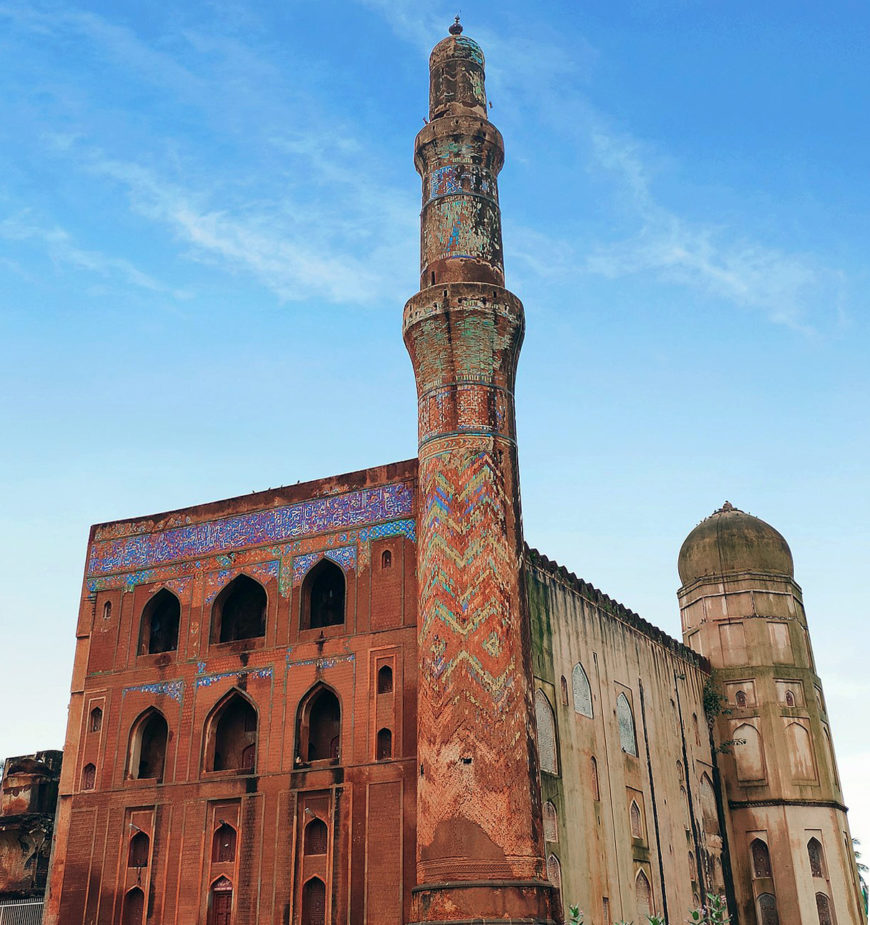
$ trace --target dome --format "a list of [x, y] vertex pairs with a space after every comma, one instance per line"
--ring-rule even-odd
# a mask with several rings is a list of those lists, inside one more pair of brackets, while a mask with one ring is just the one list
[[699, 524], [686, 538], [679, 553], [678, 568], [681, 581], [685, 585], [703, 577], [743, 571], [770, 572], [792, 577], [794, 573], [792, 556], [787, 542], [779, 532], [762, 520], [733, 507], [728, 501], [723, 506]]

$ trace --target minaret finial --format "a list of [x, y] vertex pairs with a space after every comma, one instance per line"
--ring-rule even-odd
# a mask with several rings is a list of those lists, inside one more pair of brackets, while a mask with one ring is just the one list
[[458, 35], [462, 33], [463, 27], [460, 22], [460, 16], [456, 14], [453, 24], [450, 25], [449, 30], [450, 35]]

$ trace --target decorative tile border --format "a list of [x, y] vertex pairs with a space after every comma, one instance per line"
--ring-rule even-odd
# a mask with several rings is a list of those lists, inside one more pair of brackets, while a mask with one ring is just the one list
[[263, 563], [253, 564], [230, 569], [224, 569], [207, 573], [205, 579], [205, 591], [204, 604], [209, 605], [228, 583], [240, 575], [245, 574], [264, 583], [273, 578], [279, 578], [280, 564], [277, 560]]
[[121, 695], [124, 696], [128, 693], [150, 693], [158, 695], [165, 695], [180, 703], [182, 699], [183, 691], [183, 681], [179, 680], [177, 681], [163, 682], [139, 685], [124, 688]]
[[335, 549], [328, 549], [294, 557], [293, 564], [293, 584], [299, 584], [310, 569], [323, 558], [327, 558], [335, 562], [345, 571], [356, 569], [357, 557], [357, 549], [355, 545], [342, 547]]
[[238, 680], [244, 675], [250, 678], [257, 679], [271, 679], [273, 676], [273, 670], [271, 666], [255, 669], [248, 671], [238, 671], [226, 672], [202, 676], [197, 678], [195, 684], [197, 688], [208, 687], [218, 682], [227, 678], [234, 678]]
[[318, 657], [293, 661], [288, 651], [287, 660], [287, 664], [288, 668], [301, 667], [315, 665], [319, 668], [331, 668], [340, 663], [349, 662], [355, 662], [355, 654], [350, 654], [342, 656]]

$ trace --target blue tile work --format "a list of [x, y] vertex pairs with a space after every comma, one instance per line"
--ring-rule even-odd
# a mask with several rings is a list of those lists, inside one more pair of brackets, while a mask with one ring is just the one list
[[337, 563], [346, 571], [348, 571], [356, 568], [357, 550], [355, 545], [334, 549], [329, 549], [324, 552], [324, 556]]
[[206, 605], [210, 604], [223, 588], [232, 580], [243, 573], [259, 581], [264, 584], [273, 578], [277, 578], [280, 570], [280, 564], [277, 560], [263, 563], [254, 564], [232, 569], [222, 569], [218, 571], [207, 573], [205, 583], [205, 596], [204, 600]]
[[356, 568], [357, 558], [357, 552], [356, 545], [332, 549], [328, 549], [295, 557], [293, 561], [293, 580], [294, 584], [300, 583], [306, 573], [322, 558], [326, 557], [340, 565], [346, 572]]
[[188, 525], [156, 533], [149, 533], [108, 540], [98, 540], [92, 545], [88, 567], [88, 577], [116, 571], [133, 571], [183, 558], [190, 558], [323, 532], [406, 516], [412, 513], [413, 492], [410, 484], [403, 482], [203, 523]]
[[234, 678], [238, 680], [243, 674], [252, 679], [271, 679], [273, 676], [273, 670], [271, 666], [260, 668], [249, 671], [236, 671], [220, 673], [198, 677], [195, 682], [197, 688], [208, 687], [218, 682], [227, 678]]
[[361, 543], [391, 536], [403, 535], [409, 538], [412, 542], [416, 542], [416, 521], [413, 519], [399, 520], [384, 524], [380, 524], [370, 528], [364, 529], [359, 532], [359, 539]]
[[296, 584], [300, 583], [303, 577], [308, 571], [322, 556], [323, 552], [317, 552], [295, 557], [293, 561], [293, 583]]
[[308, 666], [315, 665], [319, 668], [331, 668], [340, 663], [349, 662], [354, 662], [355, 658], [354, 654], [349, 654], [344, 656], [322, 657], [312, 658], [293, 661], [288, 651], [287, 662], [288, 668]]
[[129, 593], [136, 585], [160, 582], [173, 592], [182, 600], [186, 600], [191, 592], [193, 577], [189, 576], [174, 578], [167, 577], [164, 570], [148, 569], [119, 575], [112, 575], [95, 578], [88, 578], [86, 582], [88, 591], [93, 594], [99, 591], [121, 589]]
[[122, 694], [133, 693], [150, 693], [158, 695], [165, 695], [180, 703], [182, 699], [183, 689], [183, 682], [179, 680], [177, 681], [163, 682], [139, 685], [124, 688]]

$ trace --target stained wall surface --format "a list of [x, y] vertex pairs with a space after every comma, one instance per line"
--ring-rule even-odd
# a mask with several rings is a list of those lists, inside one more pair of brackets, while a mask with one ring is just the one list
[[[67, 925], [140, 921], [168, 923], [218, 922], [226, 912], [236, 924], [316, 921], [402, 922], [414, 875], [416, 611], [415, 603], [416, 461], [411, 461], [137, 520], [92, 527], [77, 632], [77, 646], [51, 885], [45, 922]], [[265, 599], [263, 635], [222, 641], [217, 625], [235, 607], [225, 590], [241, 575], [255, 581], [253, 600]], [[340, 576], [346, 598], [336, 618], [336, 585], [306, 583], [308, 575]], [[242, 612], [249, 633], [264, 615]], [[172, 644], [177, 605], [177, 648], [162, 649]], [[310, 627], [313, 599], [320, 615]]]

